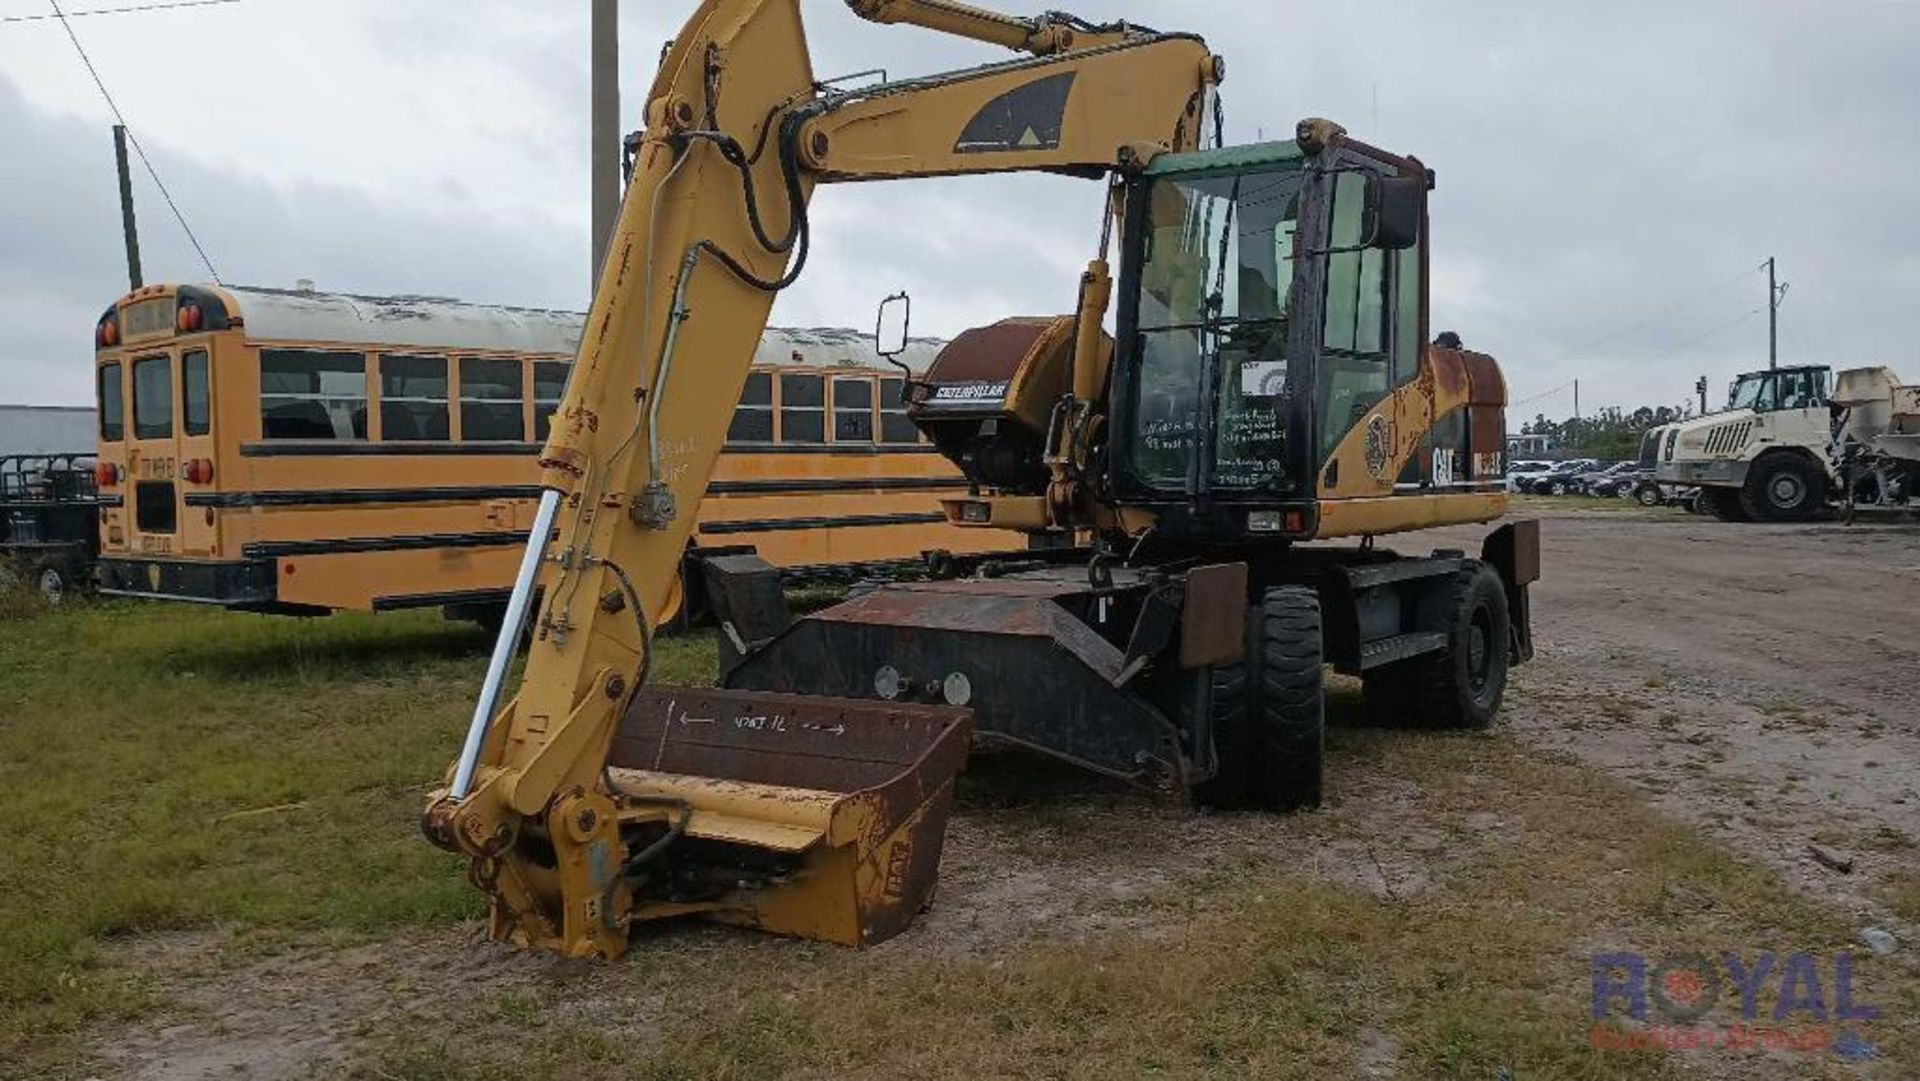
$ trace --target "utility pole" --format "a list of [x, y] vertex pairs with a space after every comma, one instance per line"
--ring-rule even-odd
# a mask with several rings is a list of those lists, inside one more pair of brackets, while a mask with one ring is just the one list
[[1775, 258], [1770, 256], [1766, 262], [1769, 287], [1769, 370], [1777, 369], [1777, 314], [1781, 292], [1776, 283]]
[[1696, 381], [1695, 390], [1699, 399], [1700, 413], [1704, 416], [1707, 412], [1707, 398], [1708, 382], [1705, 375], [1701, 375]]
[[621, 141], [620, 137], [617, 0], [591, 0], [590, 84], [591, 192], [591, 288], [596, 289], [619, 208]]
[[142, 288], [143, 280], [128, 161], [126, 127], [117, 124], [112, 127], [117, 169], [130, 292]]
[[1579, 380], [1576, 378], [1573, 383], [1573, 392], [1574, 414], [1576, 420], [1581, 418], [1581, 414], [1579, 400]]

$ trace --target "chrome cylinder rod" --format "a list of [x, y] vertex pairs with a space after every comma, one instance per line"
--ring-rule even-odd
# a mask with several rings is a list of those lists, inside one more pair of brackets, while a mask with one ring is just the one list
[[559, 490], [543, 490], [519, 569], [457, 765], [449, 796], [455, 800], [463, 800], [470, 791], [479, 756], [499, 701], [507, 671], [525, 627], [540, 566], [550, 540], [561, 497]]

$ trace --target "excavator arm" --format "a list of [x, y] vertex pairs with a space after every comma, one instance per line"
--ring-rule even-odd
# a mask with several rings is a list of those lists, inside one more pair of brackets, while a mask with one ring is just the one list
[[[634, 169], [563, 402], [541, 456], [542, 488], [525, 557], [461, 755], [426, 810], [428, 837], [471, 858], [473, 880], [491, 896], [493, 935], [574, 955], [620, 955], [631, 919], [693, 913], [838, 941], [872, 941], [904, 925], [930, 886], [939, 822], [965, 748], [965, 715], [904, 705], [876, 716], [841, 700], [751, 702], [712, 692], [647, 691], [651, 630], [672, 608], [687, 539], [775, 294], [803, 271], [811, 238], [806, 206], [817, 182], [1038, 170], [1093, 176], [1145, 165], [1157, 152], [1192, 149], [1221, 63], [1198, 38], [1049, 16], [1025, 21], [941, 0], [848, 0], [857, 14], [987, 40], [1034, 56], [842, 93], [815, 82], [797, 0], [705, 0], [672, 43], [648, 94]], [[728, 866], [712, 874], [671, 862], [674, 851], [724, 852]], [[523, 635], [531, 641], [518, 693], [501, 705], [511, 660]], [[1097, 327], [1106, 292], [1083, 287], [1082, 318]]]

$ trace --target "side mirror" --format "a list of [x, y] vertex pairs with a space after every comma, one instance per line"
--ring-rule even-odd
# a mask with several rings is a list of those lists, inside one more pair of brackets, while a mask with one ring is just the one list
[[1384, 250], [1405, 250], [1417, 245], [1423, 213], [1427, 179], [1424, 175], [1386, 176], [1368, 176], [1365, 191], [1363, 225], [1364, 246]]
[[877, 314], [874, 344], [875, 351], [881, 358], [891, 361], [905, 351], [908, 341], [911, 302], [908, 294], [903, 291], [884, 298], [881, 302]]

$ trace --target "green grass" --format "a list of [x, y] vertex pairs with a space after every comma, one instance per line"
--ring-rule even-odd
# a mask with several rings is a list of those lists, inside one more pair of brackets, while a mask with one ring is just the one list
[[[157, 1000], [155, 990], [101, 974], [102, 947], [130, 935], [199, 928], [376, 935], [468, 919], [483, 911], [457, 860], [423, 842], [416, 824], [426, 794], [458, 748], [490, 644], [478, 629], [428, 613], [336, 616], [315, 620], [233, 614], [191, 606], [78, 602], [0, 627], [0, 875], [0, 1063], [65, 1055], [72, 1036], [93, 1022], [142, 1010]], [[706, 639], [663, 639], [657, 679], [711, 679], [712, 662]]]

